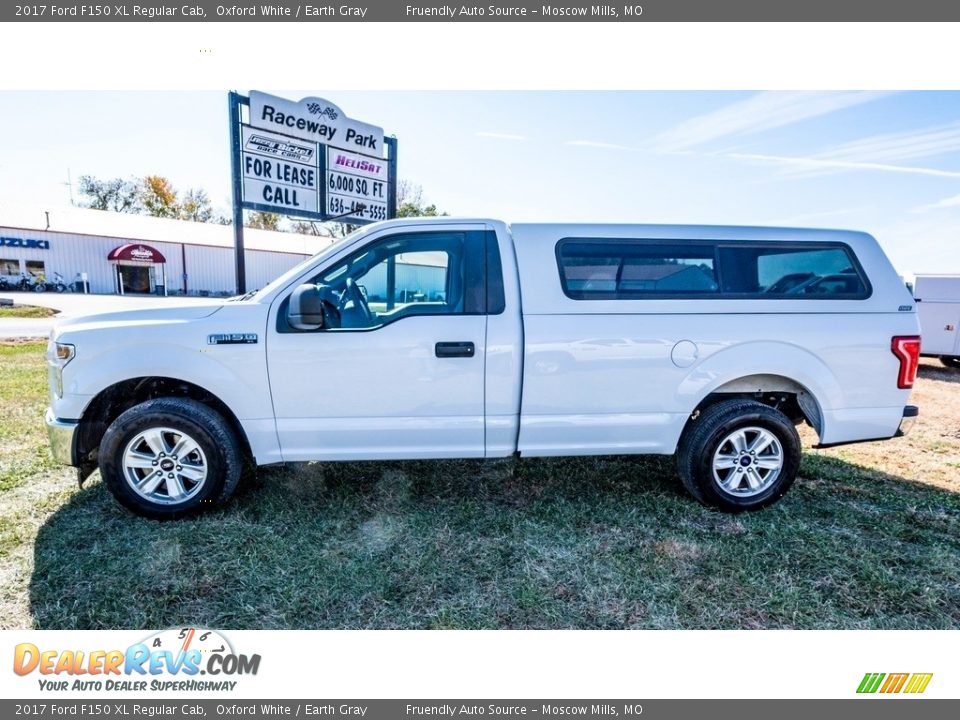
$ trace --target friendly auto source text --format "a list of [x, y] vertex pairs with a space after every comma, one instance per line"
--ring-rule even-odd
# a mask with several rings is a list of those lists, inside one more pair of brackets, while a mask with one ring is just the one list
[[530, 716], [534, 714], [545, 716], [590, 715], [595, 716], [600, 715], [614, 717], [622, 715], [640, 715], [643, 711], [642, 706], [633, 704], [618, 706], [611, 704], [571, 705], [543, 704], [539, 709], [522, 705], [516, 705], [491, 703], [484, 705], [457, 705], [447, 704], [425, 705], [406, 704], [405, 711], [407, 716], [447, 716], [452, 717], [460, 715], [473, 716], [481, 715], [498, 716]]
[[447, 17], [451, 19], [461, 17], [511, 17], [522, 18], [529, 17], [533, 19], [540, 17], [602, 17], [614, 19], [624, 16], [631, 17], [639, 17], [644, 12], [641, 5], [613, 6], [609, 5], [557, 6], [543, 5], [539, 8], [530, 8], [519, 6], [490, 5], [486, 6], [468, 5], [455, 6], [425, 7], [407, 4], [405, 11], [406, 17]]

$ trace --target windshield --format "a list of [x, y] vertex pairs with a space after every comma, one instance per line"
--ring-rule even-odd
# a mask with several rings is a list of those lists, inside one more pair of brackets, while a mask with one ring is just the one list
[[342, 246], [352, 241], [370, 228], [359, 229], [337, 240], [313, 256], [307, 258], [273, 280], [262, 288], [251, 291], [241, 296], [237, 296], [231, 299], [237, 301], [249, 300], [257, 296], [268, 294], [275, 289], [284, 285], [292, 278], [297, 276], [323, 256], [334, 253]]

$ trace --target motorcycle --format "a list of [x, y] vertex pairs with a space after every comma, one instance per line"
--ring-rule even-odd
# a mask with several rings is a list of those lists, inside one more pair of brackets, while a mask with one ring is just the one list
[[26, 292], [34, 289], [35, 283], [34, 278], [24, 273], [21, 273], [20, 280], [11, 288], [17, 290]]
[[63, 277], [59, 272], [54, 272], [52, 281], [38, 281], [33, 288], [35, 292], [42, 292], [49, 290], [59, 293], [65, 292], [71, 289], [64, 281]]

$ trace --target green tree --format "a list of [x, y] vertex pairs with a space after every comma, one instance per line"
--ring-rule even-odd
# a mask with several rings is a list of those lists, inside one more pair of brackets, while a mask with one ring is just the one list
[[281, 230], [281, 215], [276, 213], [255, 211], [250, 213], [245, 224], [249, 228], [277, 231]]
[[397, 185], [397, 217], [426, 217], [445, 216], [449, 213], [439, 211], [435, 204], [425, 205], [424, 203], [422, 186], [409, 180], [400, 180]]
[[133, 178], [129, 179], [118, 178], [103, 180], [87, 174], [79, 178], [79, 192], [83, 198], [82, 205], [88, 208], [179, 219], [191, 221], [227, 225], [231, 224], [231, 218], [214, 210], [207, 192], [201, 188], [191, 188], [180, 195], [169, 179], [160, 175], [147, 175], [140, 179]]
[[141, 210], [138, 202], [139, 196], [139, 180], [118, 178], [104, 180], [88, 175], [82, 175], [79, 179], [79, 192], [83, 198], [81, 202], [83, 207], [95, 209], [138, 214]]

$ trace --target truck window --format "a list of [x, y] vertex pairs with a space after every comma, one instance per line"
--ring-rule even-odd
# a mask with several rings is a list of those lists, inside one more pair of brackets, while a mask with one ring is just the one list
[[[428, 232], [394, 235], [372, 243], [323, 271], [308, 281], [318, 286], [326, 296], [330, 310], [324, 330], [370, 330], [415, 315], [481, 314], [486, 312], [485, 240], [483, 232]], [[287, 332], [293, 331], [278, 320], [278, 331]]]
[[770, 243], [747, 241], [668, 241], [644, 239], [564, 239], [558, 243], [556, 252], [562, 288], [568, 297], [578, 300], [606, 299], [681, 298], [715, 299], [734, 298], [779, 299], [862, 299], [870, 296], [870, 288], [850, 249], [841, 243]]
[[610, 299], [664, 296], [699, 296], [715, 294], [718, 290], [713, 247], [705, 244], [669, 244], [628, 241], [560, 241], [557, 252], [562, 284], [566, 294], [573, 299]]
[[503, 273], [498, 241], [495, 232], [487, 231], [485, 235], [486, 257], [486, 313], [495, 315], [502, 313], [505, 309], [505, 295]]
[[859, 269], [845, 246], [753, 246], [745, 245], [737, 247], [720, 247], [719, 252], [723, 290], [723, 294], [750, 295], [767, 298], [807, 298], [811, 299], [862, 298], [868, 295], [867, 286]]

